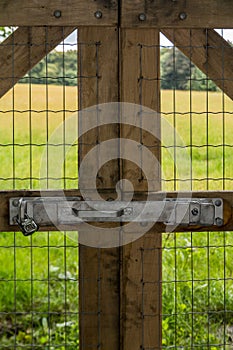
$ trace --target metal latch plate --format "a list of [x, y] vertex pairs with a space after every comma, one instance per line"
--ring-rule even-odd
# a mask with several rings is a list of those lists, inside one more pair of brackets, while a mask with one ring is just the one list
[[75, 225], [85, 222], [128, 222], [132, 221], [139, 222], [161, 222], [167, 225], [181, 225], [190, 226], [195, 225], [206, 226], [210, 226], [214, 225], [219, 226], [223, 226], [223, 200], [219, 198], [185, 198], [173, 199], [173, 198], [157, 201], [133, 201], [129, 202], [119, 201], [84, 201], [79, 197], [27, 197], [23, 198], [11, 198], [9, 204], [10, 213], [9, 217], [10, 225], [16, 225], [19, 219], [23, 220], [26, 216], [32, 218], [38, 226]]

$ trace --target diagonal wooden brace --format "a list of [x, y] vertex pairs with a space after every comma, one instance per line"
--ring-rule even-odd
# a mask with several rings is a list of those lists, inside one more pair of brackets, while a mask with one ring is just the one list
[[7, 93], [17, 82], [45, 56], [57, 46], [64, 39], [75, 30], [75, 27], [20, 27], [8, 37], [5, 41], [0, 44], [0, 97]]
[[233, 62], [232, 57], [233, 51], [233, 47], [216, 32], [212, 29], [161, 29], [162, 33], [179, 49], [201, 70], [228, 96], [233, 100]]

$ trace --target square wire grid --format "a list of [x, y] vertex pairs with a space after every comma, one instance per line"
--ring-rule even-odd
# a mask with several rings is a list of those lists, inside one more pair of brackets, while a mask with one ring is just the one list
[[[190, 31], [189, 51], [191, 60], [184, 58], [180, 51], [171, 44], [170, 47], [161, 47], [161, 72], [162, 100], [161, 114], [165, 122], [162, 128], [162, 190], [197, 190], [201, 191], [210, 190], [231, 190], [233, 181], [232, 154], [233, 141], [231, 136], [233, 128], [232, 120], [233, 106], [232, 100], [219, 89], [210, 79], [200, 72], [192, 62], [192, 55], [193, 49], [202, 51], [203, 47], [194, 45], [192, 41], [194, 34]], [[163, 348], [200, 349], [230, 349], [232, 345], [232, 327], [233, 315], [232, 294], [233, 290], [232, 271], [232, 232], [191, 232], [189, 233], [163, 234], [162, 258], [162, 325], [163, 331], [162, 344]], [[224, 72], [224, 45], [213, 48], [220, 51], [222, 55], [220, 76], [223, 82], [226, 78]], [[172, 125], [174, 132], [168, 141], [166, 130], [166, 120]], [[206, 29], [206, 58], [211, 48], [208, 42], [208, 32]], [[225, 31], [220, 31], [222, 36]], [[174, 29], [174, 39], [176, 34]]]
[[[0, 280], [2, 290], [0, 304], [2, 329], [1, 336], [1, 348], [43, 348], [47, 346], [56, 348], [63, 347], [73, 349], [78, 347], [78, 244], [62, 233], [52, 233], [40, 233], [30, 238], [22, 237], [20, 233], [1, 233], [0, 244], [2, 264]], [[232, 341], [232, 284], [231, 233], [225, 232], [214, 233], [210, 232], [192, 233], [163, 234], [162, 247], [141, 249], [142, 305], [144, 305], [147, 285], [159, 282], [144, 278], [148, 267], [145, 263], [152, 251], [162, 252], [162, 279], [159, 283], [162, 293], [162, 346], [166, 348], [229, 349]], [[77, 158], [78, 144], [66, 144], [66, 129], [57, 135], [56, 143], [49, 143], [51, 133], [59, 123], [65, 120], [67, 115], [77, 112], [77, 87], [67, 86], [72, 80], [77, 86], [77, 78], [95, 78], [93, 77], [77, 77], [77, 60], [71, 75], [66, 69], [67, 46], [72, 47], [73, 44], [63, 42], [61, 53], [61, 69], [58, 73], [52, 70], [53, 54], [47, 54], [38, 77], [33, 69], [21, 82], [27, 85], [18, 84], [0, 102], [1, 143], [0, 148], [2, 164], [0, 172], [0, 181], [1, 189], [36, 189], [41, 187], [41, 179], [44, 188], [77, 188], [78, 180]], [[210, 80], [199, 73], [188, 59], [182, 67], [186, 67], [186, 75], [180, 75], [180, 53], [173, 47], [161, 47], [162, 125], [162, 190], [193, 190], [230, 189], [232, 184], [232, 173], [231, 150], [233, 146], [231, 137], [232, 117], [232, 102], [220, 91], [208, 91], [215, 88]], [[50, 167], [50, 149], [55, 147], [62, 158], [69, 148], [60, 177], [51, 176]], [[151, 318], [158, 316], [158, 312], [151, 314], [142, 309], [142, 326], [141, 333], [143, 349], [150, 349], [144, 342], [144, 333]], [[39, 160], [44, 151], [47, 165], [46, 174], [42, 179]], [[166, 74], [163, 59], [164, 55], [170, 63], [170, 79]], [[142, 67], [138, 78], [150, 81], [159, 79], [152, 77], [145, 77]], [[157, 50], [157, 45], [153, 48], [140, 43], [139, 50]], [[168, 121], [172, 127], [173, 132], [168, 136], [166, 126]], [[12, 75], [14, 72], [14, 59], [12, 59]], [[98, 87], [98, 70], [95, 79]], [[193, 46], [190, 39], [190, 51]]]
[[[46, 49], [46, 56], [4, 96], [0, 99], [0, 156], [1, 160], [0, 179], [0, 190], [27, 189], [61, 189], [78, 188], [78, 143], [66, 144], [67, 134], [64, 122], [68, 116], [77, 113], [78, 99], [77, 82], [78, 78], [77, 59], [77, 35], [76, 31], [59, 45], [55, 50], [49, 53], [49, 27], [44, 27], [43, 36], [46, 40], [41, 39], [41, 43], [31, 43], [31, 55], [40, 45]], [[0, 339], [1, 349], [16, 349], [20, 348], [46, 349], [77, 349], [79, 345], [79, 329], [78, 236], [74, 231], [71, 236], [66, 232], [38, 232], [30, 237], [24, 237], [20, 232], [0, 234], [0, 290]], [[27, 43], [20, 43], [14, 44], [15, 28], [9, 33], [13, 39], [11, 44], [12, 50], [12, 74], [8, 79], [14, 80], [15, 64], [15, 53], [20, 45], [28, 49]], [[61, 168], [55, 173], [53, 167], [53, 157], [54, 152], [63, 160]], [[2, 41], [1, 46], [8, 45]], [[51, 137], [56, 129], [55, 137]]]

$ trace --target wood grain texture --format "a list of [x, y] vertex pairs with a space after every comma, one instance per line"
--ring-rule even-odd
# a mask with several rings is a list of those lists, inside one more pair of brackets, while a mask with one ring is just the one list
[[[119, 349], [119, 248], [98, 249], [80, 245], [79, 251], [80, 273], [80, 350], [98, 349], [99, 348], [104, 350], [115, 349]], [[118, 101], [118, 34], [117, 29], [113, 28], [81, 28], [79, 31], [79, 74], [82, 78], [79, 81], [79, 107], [82, 109], [98, 104]], [[97, 163], [100, 156], [98, 145], [105, 140], [119, 137], [118, 130], [115, 125], [107, 125], [100, 128], [95, 128], [80, 137], [79, 142], [79, 164], [90, 151], [94, 148], [96, 151], [93, 163]], [[98, 175], [96, 185], [98, 189], [107, 188], [114, 190], [116, 182], [119, 176], [118, 162], [113, 160], [101, 168]], [[80, 178], [79, 189], [92, 190], [91, 179], [96, 176], [93, 173], [91, 162], [90, 168], [85, 175], [85, 184]], [[79, 113], [79, 132], [81, 136], [83, 124], [85, 121], [85, 114]], [[110, 230], [112, 225], [105, 223], [104, 228]], [[80, 228], [79, 235], [85, 234]], [[95, 78], [87, 78], [91, 76]]]
[[[44, 25], [63, 26], [85, 26], [89, 25], [96, 26], [116, 25], [117, 21], [117, 12], [118, 2], [115, 0], [65, 0], [67, 1], [59, 0], [35, 0], [31, 1], [25, 0], [0, 0], [0, 22], [2, 26], [40, 26]], [[96, 11], [102, 11], [102, 19], [97, 19], [94, 15]], [[58, 10], [61, 11], [61, 16], [57, 19], [53, 13]]]
[[[152, 163], [146, 179], [142, 171], [147, 168], [144, 157], [140, 158], [140, 148], [138, 148], [139, 166], [127, 160], [123, 160], [121, 164], [121, 177], [131, 182], [135, 190], [147, 195], [149, 188], [157, 192], [160, 188], [160, 120], [158, 112], [160, 108], [159, 69], [159, 31], [151, 29], [122, 29], [120, 46], [121, 72], [120, 89], [122, 102], [128, 102], [147, 107], [155, 111], [154, 116], [155, 133], [149, 134], [145, 132], [146, 116], [141, 116], [141, 128], [136, 128], [132, 125], [121, 125], [121, 138], [131, 139], [146, 146], [158, 161]], [[152, 229], [137, 240], [121, 248], [122, 263], [121, 276], [121, 350], [147, 349], [159, 349], [161, 345], [161, 290], [160, 285], [162, 268], [161, 263], [161, 236], [156, 230]], [[123, 236], [125, 229], [122, 225]], [[127, 232], [127, 234], [134, 234], [134, 232]]]
[[[132, 103], [150, 108], [154, 115], [154, 128], [151, 133], [146, 132], [147, 121], [145, 115], [141, 116], [140, 127], [136, 127], [132, 125], [123, 125], [121, 128], [121, 138], [138, 142], [147, 146], [160, 164], [161, 159], [160, 152], [160, 117], [159, 113], [160, 107], [159, 78], [159, 48], [155, 46], [158, 45], [158, 31], [153, 29], [149, 30], [145, 29], [136, 30], [130, 29], [121, 31], [121, 82], [120, 89], [122, 102]], [[150, 188], [154, 191], [160, 190], [160, 167], [157, 167], [155, 176], [155, 167], [152, 167], [146, 175], [142, 173], [143, 168], [147, 168], [146, 159], [140, 158], [140, 150], [138, 153], [138, 166], [127, 160], [126, 156], [132, 157], [133, 155], [129, 153], [128, 149], [122, 149], [123, 160], [122, 161], [122, 178], [127, 179], [132, 182], [135, 191], [147, 191], [148, 187], [148, 181], [150, 181]]]
[[212, 80], [213, 80], [220, 89], [233, 100], [233, 47], [216, 32], [212, 29], [194, 29], [190, 30], [186, 29], [161, 29], [162, 33], [179, 49], [201, 70]]
[[8, 91], [32, 68], [48, 53], [52, 50], [64, 39], [75, 30], [75, 27], [64, 27], [66, 28], [58, 27], [20, 27], [3, 42], [0, 45], [0, 98]]
[[[208, 231], [233, 231], [233, 191], [200, 191], [196, 192], [159, 192], [151, 193], [151, 200], [163, 200], [167, 198], [217, 198], [222, 198], [224, 202], [224, 217], [225, 221], [224, 226], [219, 227], [215, 226], [208, 227]], [[15, 197], [40, 197], [41, 193], [40, 191], [26, 190], [24, 191], [0, 191], [0, 232], [6, 232], [19, 231], [18, 226], [9, 226], [9, 199]], [[181, 226], [177, 226], [173, 232], [182, 232], [197, 231], [199, 232], [206, 231], [206, 227], [188, 226], [187, 227]], [[166, 232], [166, 227], [164, 224], [156, 223], [152, 229], [154, 237], [158, 233]], [[138, 192], [134, 194], [134, 200], [147, 200], [147, 192]], [[115, 192], [101, 190], [100, 192], [104, 199], [114, 198]], [[49, 190], [42, 193], [43, 196], [62, 196], [61, 191], [55, 191]], [[81, 196], [80, 190], [66, 190], [64, 192], [66, 196]], [[51, 226], [40, 228], [40, 231], [57, 231], [56, 227]], [[77, 230], [74, 227], [68, 225], [64, 226], [60, 226], [59, 229], [64, 230]]]
[[[145, 1], [137, 0], [122, 0], [122, 17], [121, 22], [123, 27], [127, 28], [134, 27], [175, 28], [232, 28], [232, 24], [233, 2], [230, 0], [178, 0], [154, 0], [150, 1], [144, 0]], [[146, 20], [142, 21], [139, 20], [139, 14], [143, 12], [146, 16]], [[179, 15], [183, 13], [186, 15], [185, 19], [181, 20]]]

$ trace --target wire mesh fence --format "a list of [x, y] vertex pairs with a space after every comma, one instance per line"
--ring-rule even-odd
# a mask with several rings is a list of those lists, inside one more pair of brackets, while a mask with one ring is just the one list
[[[163, 348], [231, 349], [232, 345], [232, 281], [231, 232], [192, 232], [163, 235], [163, 271], [162, 275], [163, 311]], [[162, 114], [174, 127], [183, 140], [183, 145], [176, 140], [176, 134], [171, 139], [171, 143], [162, 149], [163, 189], [168, 190], [230, 190], [232, 186], [232, 140], [230, 135], [232, 128], [232, 101], [206, 76], [200, 73], [189, 59], [184, 60], [182, 65], [186, 68], [187, 76], [180, 74], [182, 54], [172, 44], [168, 50], [166, 46], [164, 54], [171, 57], [171, 64], [172, 87], [170, 91], [162, 90]], [[186, 171], [179, 174], [179, 161], [175, 164], [169, 159], [168, 150], [173, 153], [173, 159], [179, 158], [184, 159], [182, 153], [185, 148], [188, 153], [188, 159]], [[217, 47], [222, 54], [221, 71], [216, 76], [220, 75], [224, 82], [224, 47]], [[195, 47], [192, 43], [192, 33], [190, 30], [190, 56], [192, 60], [192, 51]], [[185, 90], [181, 91], [178, 86], [186, 82]], [[208, 41], [206, 32], [206, 57], [208, 57]], [[163, 139], [167, 137], [164, 129]]]
[[[1, 160], [0, 177], [0, 190], [53, 188], [63, 189], [78, 188], [78, 152], [82, 153], [82, 147], [96, 146], [100, 139], [83, 144], [78, 150], [78, 143], [68, 144], [66, 140], [67, 131], [64, 127], [54, 143], [50, 143], [50, 136], [57, 126], [82, 107], [82, 101], [77, 101], [83, 79], [92, 79], [97, 103], [99, 95], [100, 64], [98, 54], [102, 41], [90, 43], [77, 43], [77, 33], [68, 40], [63, 40], [56, 51], [49, 53], [0, 100], [0, 156]], [[160, 331], [151, 329], [150, 321], [162, 315], [162, 332], [161, 347], [166, 348], [231, 349], [233, 340], [233, 311], [232, 255], [231, 232], [189, 232], [191, 233], [162, 234], [162, 245], [140, 247], [141, 301], [140, 319], [141, 350], [158, 349], [146, 341], [145, 333]], [[139, 100], [143, 98], [145, 84], [156, 85], [160, 79], [161, 95], [162, 136], [161, 149], [161, 186], [164, 191], [191, 190], [230, 190], [233, 181], [232, 154], [233, 143], [231, 138], [233, 105], [229, 98], [206, 76], [201, 73], [189, 59], [184, 57], [172, 44], [148, 46], [141, 42], [136, 44], [139, 51]], [[13, 348], [79, 349], [79, 315], [79, 301], [79, 279], [87, 284], [89, 279], [79, 275], [78, 234], [72, 232], [72, 238], [62, 232], [40, 232], [28, 238], [18, 233], [0, 233], [0, 289], [0, 341], [2, 349]], [[90, 348], [101, 348], [102, 307], [100, 301], [102, 269], [100, 249], [94, 259], [97, 264], [97, 278], [89, 282], [98, 286], [97, 310], [88, 310], [97, 316], [98, 344], [86, 344]], [[161, 78], [148, 75], [143, 64], [144, 53], [149, 50], [155, 51], [159, 48], [161, 55]], [[82, 75], [82, 66], [78, 72], [78, 61], [84, 45], [89, 45], [95, 56], [96, 63], [91, 76]], [[51, 176], [50, 169], [51, 159], [49, 151], [55, 147], [57, 154], [65, 160], [61, 175], [57, 177]], [[159, 309], [147, 309], [147, 298], [153, 298], [148, 292], [148, 286], [153, 284], [162, 295]], [[159, 280], [154, 280], [150, 271], [150, 257], [155, 251], [158, 257]], [[46, 176], [41, 178], [40, 160], [43, 152], [47, 156]], [[14, 40], [12, 46], [12, 75], [8, 79], [14, 79]], [[167, 122], [175, 133], [167, 133]], [[48, 28], [44, 27], [45, 43], [48, 36]], [[190, 53], [194, 47], [190, 41]], [[141, 180], [144, 173], [140, 172]], [[136, 179], [139, 173], [134, 173]], [[162, 266], [160, 261], [162, 253]]]
[[[32, 42], [31, 49], [45, 47], [48, 51], [45, 57], [5, 95], [0, 99], [0, 131], [1, 135], [0, 154], [1, 163], [0, 178], [1, 190], [26, 189], [57, 189], [78, 188], [78, 169], [77, 165], [78, 153], [77, 143], [66, 145], [66, 132], [65, 127], [56, 137], [56, 142], [51, 145], [50, 137], [53, 132], [68, 116], [77, 111], [78, 100], [77, 83], [77, 32], [73, 33], [71, 39], [63, 40], [56, 50], [49, 53], [50, 47], [46, 40], [50, 28], [45, 27], [39, 43]], [[36, 349], [78, 349], [78, 335], [79, 329], [78, 316], [79, 312], [78, 273], [78, 240], [69, 238], [64, 232], [42, 232], [30, 237], [25, 237], [19, 232], [1, 233], [0, 238], [1, 261], [0, 284], [1, 293], [0, 302], [0, 344], [1, 349], [31, 348]], [[57, 177], [52, 176], [49, 167], [52, 160], [50, 154], [52, 148], [56, 148], [57, 155], [65, 159], [62, 171], [57, 173]], [[14, 45], [14, 31], [12, 31], [13, 45], [11, 42], [12, 62], [7, 62], [12, 68], [10, 76], [3, 79], [14, 80], [14, 76], [17, 48], [21, 45], [24, 51], [28, 50], [28, 43], [18, 42]], [[47, 167], [45, 177], [41, 177], [41, 156], [45, 154]], [[69, 147], [69, 153], [64, 157], [67, 147]], [[29, 66], [33, 66], [29, 56]]]

